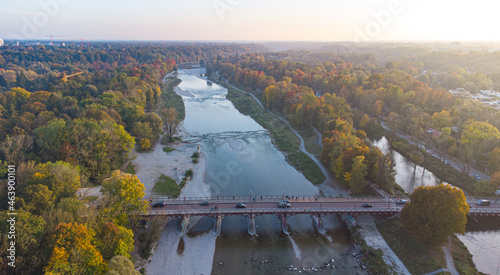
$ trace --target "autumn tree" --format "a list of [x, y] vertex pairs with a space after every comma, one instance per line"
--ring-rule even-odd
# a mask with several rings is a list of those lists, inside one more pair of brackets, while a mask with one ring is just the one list
[[25, 161], [29, 153], [33, 146], [33, 137], [26, 135], [17, 135], [13, 136], [8, 136], [4, 141], [0, 143], [0, 151], [4, 154], [6, 162], [13, 164], [19, 164]]
[[455, 233], [462, 234], [465, 232], [465, 227], [467, 220], [466, 215], [468, 214], [469, 208], [463, 191], [458, 188], [447, 185], [441, 184], [437, 186], [421, 186], [415, 189], [410, 196], [410, 202], [405, 205], [401, 213], [401, 221], [404, 228], [417, 239], [426, 244], [437, 247], [441, 246], [447, 242], [448, 236]]
[[361, 194], [365, 192], [368, 185], [368, 183], [365, 179], [365, 177], [367, 173], [367, 168], [365, 163], [364, 162], [365, 157], [363, 156], [357, 156], [353, 161], [351, 172], [348, 174], [350, 175], [349, 184], [351, 190], [353, 194]]
[[108, 270], [106, 274], [107, 275], [140, 275], [140, 272], [135, 270], [135, 267], [132, 261], [126, 257], [120, 255], [116, 255], [118, 256], [114, 256], [108, 263], [108, 267], [107, 265]]
[[125, 227], [116, 225], [112, 222], [108, 222], [103, 224], [98, 228], [96, 236], [97, 242], [97, 246], [102, 255], [105, 260], [109, 260], [115, 256], [119, 255], [124, 257], [130, 258], [130, 254], [134, 249], [134, 242], [132, 230], [125, 228]]
[[143, 199], [145, 195], [145, 187], [135, 175], [124, 173], [116, 169], [112, 174], [110, 178], [106, 179], [102, 185], [101, 192], [105, 195], [106, 211], [108, 211], [110, 217], [117, 217], [121, 215], [132, 215], [138, 212], [145, 211], [147, 204], [147, 202]]
[[172, 141], [173, 140], [173, 136], [177, 133], [177, 129], [180, 123], [180, 122], [177, 116], [177, 112], [175, 108], [171, 107], [172, 108], [165, 108], [161, 110], [161, 113], [164, 125], [166, 129], [166, 133], [170, 141]]
[[51, 238], [52, 250], [50, 259], [45, 269], [46, 274], [103, 274], [106, 267], [101, 254], [93, 244], [93, 240], [95, 233], [85, 225], [74, 223], [62, 223], [57, 226], [55, 231]]
[[468, 176], [469, 166], [473, 161], [480, 162], [478, 161], [486, 162], [486, 153], [492, 151], [500, 138], [500, 133], [497, 128], [486, 122], [474, 121], [467, 121], [461, 135], [461, 148], [463, 153], [462, 156], [465, 166], [463, 170]]
[[[38, 274], [40, 273], [44, 263], [44, 257], [40, 250], [40, 246], [45, 235], [45, 222], [42, 217], [35, 215], [23, 210], [17, 210], [15, 228], [16, 255], [15, 262], [16, 266], [15, 268], [16, 274]], [[7, 262], [10, 260], [7, 258], [8, 254], [9, 242], [13, 240], [8, 238], [10, 228], [9, 219], [13, 216], [4, 211], [0, 213], [0, 232], [2, 236], [0, 239], [0, 274], [8, 274], [8, 267]]]

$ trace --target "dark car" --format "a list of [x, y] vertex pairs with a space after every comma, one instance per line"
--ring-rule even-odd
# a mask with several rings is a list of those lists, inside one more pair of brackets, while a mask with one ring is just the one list
[[153, 204], [152, 207], [155, 208], [161, 208], [165, 206], [164, 202], [157, 202]]
[[363, 205], [362, 203], [362, 207], [366, 208], [370, 208], [374, 206], [373, 205], [368, 203], [364, 203]]
[[399, 205], [403, 205], [407, 203], [409, 201], [405, 200], [399, 200], [395, 202], [395, 203]]
[[478, 200], [477, 205], [484, 206], [489, 206], [491, 204], [490, 201], [485, 199], [480, 199], [482, 200]]
[[204, 201], [200, 203], [200, 206], [207, 206], [211, 204], [207, 201]]
[[246, 205], [242, 203], [238, 203], [236, 206], [236, 208], [246, 208]]
[[289, 201], [284, 200], [279, 202], [278, 203], [278, 207], [281, 208], [289, 208], [291, 207], [291, 203], [290, 205]]

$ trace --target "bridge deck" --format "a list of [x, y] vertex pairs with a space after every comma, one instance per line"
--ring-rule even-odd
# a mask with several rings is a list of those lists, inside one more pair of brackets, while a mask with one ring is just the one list
[[[282, 198], [256, 198], [255, 200], [249, 197], [235, 199], [230, 198], [216, 199], [201, 198], [194, 200], [174, 199], [164, 200], [165, 206], [162, 208], [153, 208], [140, 215], [147, 216], [155, 216], [159, 215], [172, 217], [191, 216], [203, 216], [256, 215], [285, 214], [288, 216], [300, 214], [328, 215], [329, 214], [360, 214], [391, 215], [398, 214], [405, 205], [396, 204], [396, 199], [389, 198], [298, 198], [288, 199], [291, 204], [291, 208], [278, 208], [278, 202]], [[500, 216], [500, 203], [492, 201], [491, 206], [481, 206], [476, 204], [477, 200], [472, 200], [468, 202], [470, 206], [469, 215], [493, 215]], [[236, 208], [237, 203], [246, 203], [246, 208]], [[208, 201], [211, 205], [199, 205], [204, 201]], [[363, 204], [370, 204], [372, 207], [364, 207]]]

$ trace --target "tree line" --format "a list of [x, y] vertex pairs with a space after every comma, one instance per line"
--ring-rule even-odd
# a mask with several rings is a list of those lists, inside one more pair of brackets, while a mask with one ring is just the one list
[[[262, 97], [267, 107], [282, 111], [296, 126], [306, 129], [317, 128], [325, 134], [322, 159], [340, 180], [346, 181], [355, 172], [360, 171], [366, 180], [373, 181], [375, 172], [370, 173], [368, 167], [375, 167], [374, 162], [368, 163], [368, 151], [364, 144], [365, 135], [360, 130], [370, 133], [379, 132], [381, 129], [377, 122], [383, 120], [389, 125], [410, 135], [417, 145], [423, 142], [433, 145], [442, 157], [449, 154], [463, 161], [463, 187], [476, 190], [477, 195], [492, 195], [495, 189], [500, 183], [499, 163], [500, 151], [500, 113], [478, 102], [453, 96], [442, 86], [432, 87], [415, 76], [418, 71], [425, 68], [424, 64], [413, 65], [409, 60], [391, 61], [381, 66], [371, 59], [354, 59], [355, 63], [349, 63], [337, 54], [293, 52], [279, 53], [249, 54], [237, 57], [230, 57], [213, 63], [221, 76], [241, 86], [262, 91]], [[478, 183], [468, 175], [471, 167], [487, 171], [493, 177], [490, 182], [482, 181]], [[362, 162], [359, 158], [357, 163], [363, 163], [366, 167], [351, 171], [354, 158], [364, 156]], [[391, 167], [387, 171], [380, 173], [379, 178], [390, 181], [389, 186], [393, 185], [390, 179]], [[342, 144], [339, 139], [345, 139]]]
[[[31, 274], [135, 274], [131, 254], [134, 249], [134, 233], [140, 226], [137, 214], [146, 209], [144, 186], [137, 177], [120, 171], [133, 149], [146, 150], [156, 141], [167, 124], [168, 135], [173, 135], [177, 116], [175, 109], [161, 109], [159, 103], [164, 86], [163, 79], [167, 73], [175, 71], [179, 62], [193, 62], [205, 59], [257, 51], [262, 48], [254, 45], [177, 44], [97, 43], [90, 47], [1, 47], [0, 52], [0, 180], [6, 185], [7, 165], [16, 165], [15, 203], [16, 222], [16, 269], [9, 269], [6, 256], [9, 240], [0, 238], [0, 273]], [[8, 189], [0, 188], [1, 211], [0, 232], [6, 237], [8, 229]], [[102, 197], [78, 197], [75, 192], [80, 188], [101, 185]], [[151, 239], [141, 235], [136, 237], [149, 240], [143, 249], [148, 250]]]

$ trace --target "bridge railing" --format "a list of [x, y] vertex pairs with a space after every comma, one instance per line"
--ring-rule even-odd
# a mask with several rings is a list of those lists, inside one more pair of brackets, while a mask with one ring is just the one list
[[321, 197], [313, 195], [283, 195], [279, 196], [225, 196], [203, 197], [184, 197], [174, 198], [162, 196], [149, 196], [149, 201], [153, 203], [162, 201], [167, 204], [172, 203], [197, 203], [205, 201], [212, 203], [236, 202], [249, 203], [253, 201], [258, 202], [277, 202], [282, 200], [297, 201], [305, 200], [312, 201], [328, 201], [331, 199], [344, 199], [347, 201], [359, 201], [379, 199], [381, 201], [407, 199], [407, 197], [399, 196], [394, 196], [386, 198], [375, 196], [355, 196]]
[[145, 213], [142, 215], [155, 216], [159, 216], [163, 215], [170, 216], [183, 216], [181, 215], [198, 216], [233, 215], [238, 215], [255, 214], [259, 215], [276, 214], [319, 214], [348, 213], [375, 213], [373, 214], [382, 213], [395, 213], [400, 211], [400, 208], [391, 207], [383, 208], [363, 208], [349, 207], [345, 208], [339, 207], [324, 208], [310, 207], [308, 208], [292, 208], [284, 209], [274, 208], [248, 209], [234, 209], [204, 210], [197, 209], [185, 210], [152, 210]]

